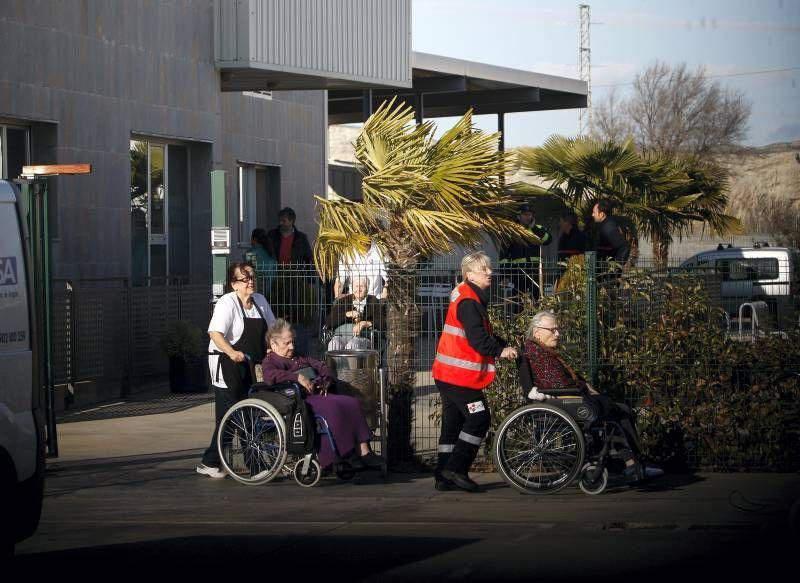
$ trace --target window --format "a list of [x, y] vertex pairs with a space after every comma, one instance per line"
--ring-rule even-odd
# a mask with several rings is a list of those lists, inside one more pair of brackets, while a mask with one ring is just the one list
[[29, 131], [27, 127], [4, 124], [0, 124], [0, 178], [5, 179], [15, 179], [21, 174], [23, 166], [28, 164], [30, 159], [29, 136]]
[[249, 248], [252, 230], [258, 227], [268, 230], [276, 225], [280, 202], [279, 181], [279, 168], [274, 166], [268, 166], [240, 163], [238, 167], [238, 200], [239, 204], [238, 229], [239, 248]]
[[723, 281], [755, 281], [775, 279], [779, 278], [778, 262], [777, 258], [737, 258], [733, 259], [717, 260], [717, 267], [723, 276]]
[[140, 285], [165, 282], [167, 277], [188, 275], [190, 263], [189, 250], [189, 225], [188, 150], [185, 145], [161, 143], [143, 138], [130, 140], [131, 202], [131, 242], [132, 260], [131, 277], [134, 285]]

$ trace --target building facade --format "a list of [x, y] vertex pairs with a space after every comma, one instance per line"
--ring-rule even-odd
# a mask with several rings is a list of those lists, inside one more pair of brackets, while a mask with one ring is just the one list
[[53, 274], [56, 279], [128, 278], [136, 285], [176, 276], [191, 283], [211, 283], [209, 236], [211, 226], [210, 171], [226, 170], [226, 206], [234, 255], [242, 253], [254, 226], [273, 227], [278, 209], [291, 205], [298, 213], [298, 228], [313, 235], [315, 231], [313, 194], [326, 192], [325, 134], [327, 126], [324, 90], [258, 92], [222, 91], [222, 75], [215, 65], [215, 12], [220, 7], [211, 0], [152, 2], [123, 0], [37, 1], [18, 0], [0, 4], [0, 149], [2, 178], [16, 178], [25, 164], [92, 163], [93, 174], [50, 179]]

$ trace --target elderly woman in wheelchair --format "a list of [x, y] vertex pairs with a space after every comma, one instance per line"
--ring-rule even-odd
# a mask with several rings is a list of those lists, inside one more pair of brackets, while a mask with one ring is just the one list
[[624, 482], [629, 484], [663, 475], [662, 469], [643, 462], [632, 410], [625, 405], [616, 403], [598, 392], [575, 373], [556, 351], [561, 336], [557, 318], [553, 312], [541, 311], [534, 316], [527, 332], [524, 355], [519, 362], [520, 383], [527, 396], [528, 403], [511, 413], [498, 428], [492, 449], [495, 465], [504, 479], [515, 488], [525, 493], [553, 493], [569, 485], [577, 478], [579, 487], [587, 494], [599, 494], [607, 488], [610, 470], [620, 472]]
[[[294, 477], [301, 486], [313, 486], [318, 482], [323, 469], [331, 469], [342, 479], [351, 479], [356, 469], [383, 468], [386, 460], [371, 451], [369, 443], [374, 436], [361, 411], [358, 400], [349, 396], [332, 394], [336, 379], [326, 364], [316, 359], [294, 353], [294, 332], [289, 322], [278, 318], [266, 333], [267, 344], [270, 349], [260, 366], [264, 381], [258, 387], [278, 389], [277, 398], [268, 391], [257, 393], [233, 407], [223, 420], [219, 446], [224, 466], [235, 479], [246, 484], [263, 483], [272, 479], [282, 469], [287, 457], [286, 445], [290, 438], [300, 427], [297, 417], [287, 420], [277, 405], [287, 394], [293, 399], [302, 398], [313, 414], [320, 434], [317, 449], [307, 452], [294, 467]], [[243, 443], [238, 449], [250, 451], [249, 460], [235, 468], [231, 467], [231, 455], [224, 453], [232, 434], [244, 434]], [[249, 407], [250, 411], [241, 411]]]

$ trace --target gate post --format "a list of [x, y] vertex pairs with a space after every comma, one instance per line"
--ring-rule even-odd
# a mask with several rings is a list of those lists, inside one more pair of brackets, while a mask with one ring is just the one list
[[36, 335], [36, 353], [35, 360], [38, 370], [35, 374], [39, 380], [39, 390], [44, 393], [46, 401], [47, 456], [58, 457], [54, 396], [53, 346], [52, 319], [52, 284], [48, 206], [48, 176], [83, 174], [91, 174], [91, 164], [74, 164], [72, 165], [45, 165], [23, 166], [20, 183], [28, 228], [34, 296], [34, 328]]
[[585, 252], [586, 282], [586, 368], [587, 378], [592, 385], [596, 385], [597, 379], [598, 358], [597, 353], [598, 325], [597, 286], [597, 270], [596, 251]]

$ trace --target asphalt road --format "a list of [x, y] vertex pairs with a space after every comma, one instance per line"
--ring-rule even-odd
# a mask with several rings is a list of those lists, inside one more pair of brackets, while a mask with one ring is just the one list
[[729, 581], [761, 579], [793, 568], [799, 546], [797, 527], [800, 510], [800, 474], [722, 474], [668, 475], [642, 489], [619, 488], [591, 498], [574, 488], [552, 496], [524, 496], [508, 488], [496, 474], [475, 474], [483, 490], [476, 494], [434, 491], [432, 475], [363, 473], [348, 483], [329, 476], [313, 489], [300, 488], [290, 477], [252, 488], [227, 479], [215, 481], [193, 473], [200, 450], [49, 464], [42, 521], [36, 535], [19, 545], [12, 569], [29, 576], [78, 574], [80, 580], [161, 579], [174, 572], [182, 579], [224, 578], [269, 581], [278, 576], [294, 580], [399, 581], [535, 581], [600, 580], [663, 581], [711, 576]]

